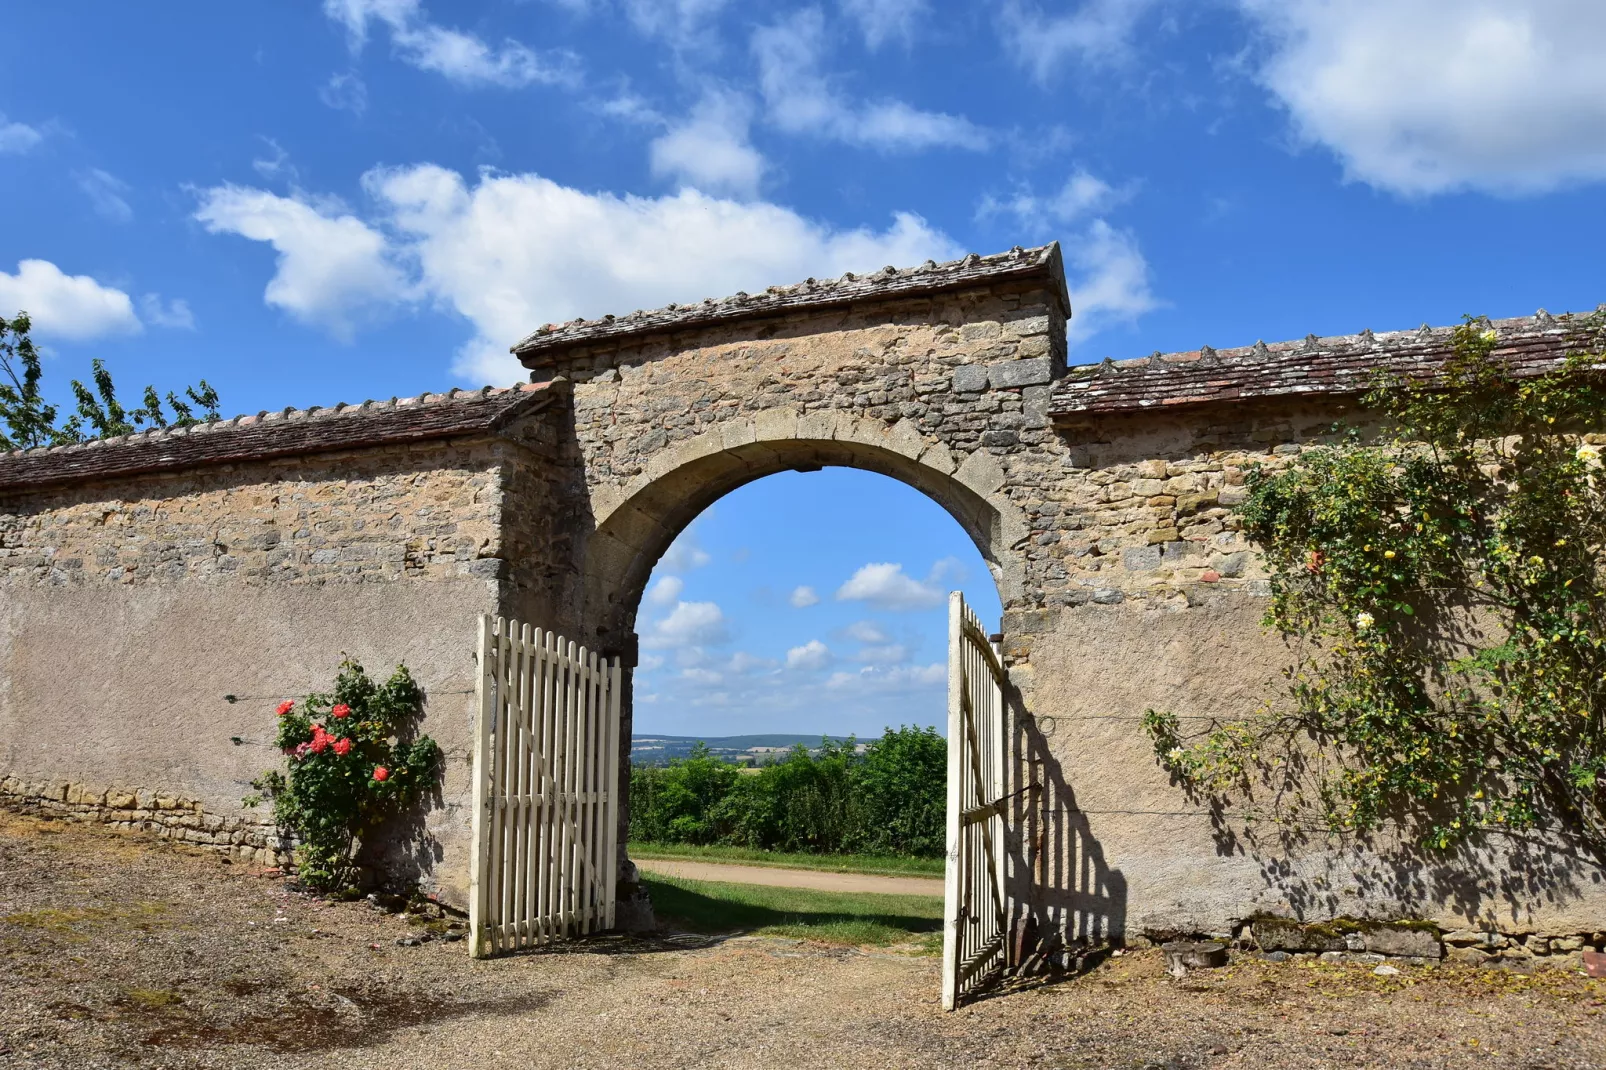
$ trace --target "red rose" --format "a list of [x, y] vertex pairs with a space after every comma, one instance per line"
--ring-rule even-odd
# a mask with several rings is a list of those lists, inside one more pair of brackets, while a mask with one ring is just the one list
[[373, 778], [377, 782], [383, 782], [388, 779], [389, 774], [389, 770], [383, 766], [379, 766], [374, 769]]
[[283, 717], [288, 714], [294, 707], [294, 701], [285, 700], [276, 709], [277, 716]]
[[351, 750], [352, 742], [349, 738], [342, 738], [336, 740], [333, 745], [333, 749], [336, 754], [340, 756], [345, 756]]
[[310, 746], [313, 753], [319, 753], [328, 748], [333, 738], [325, 734], [315, 734]]
[[349, 705], [343, 704], [334, 705], [331, 711], [331, 715], [337, 719], [343, 719], [351, 713]]

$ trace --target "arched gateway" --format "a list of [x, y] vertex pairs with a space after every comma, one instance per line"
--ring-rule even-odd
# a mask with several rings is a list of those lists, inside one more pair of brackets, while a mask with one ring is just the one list
[[[1400, 843], [1283, 842], [1184, 798], [1157, 767], [1137, 721], [1149, 706], [1191, 717], [1242, 715], [1273, 695], [1288, 653], [1261, 629], [1266, 583], [1232, 516], [1248, 465], [1272, 464], [1327, 435], [1377, 367], [1428, 368], [1448, 353], [1449, 330], [1353, 335], [1066, 369], [1068, 303], [1057, 246], [787, 286], [716, 301], [542, 328], [514, 347], [533, 380], [522, 387], [261, 414], [202, 427], [0, 457], [0, 793], [59, 811], [132, 825], [264, 860], [276, 849], [262, 816], [238, 806], [252, 776], [278, 758], [263, 742], [275, 700], [322, 685], [342, 650], [380, 668], [405, 659], [430, 693], [426, 725], [451, 756], [446, 784], [422, 836], [386, 863], [460, 903], [467, 892], [475, 618], [484, 612], [544, 624], [632, 665], [636, 608], [652, 564], [691, 518], [726, 491], [776, 471], [842, 464], [884, 473], [925, 491], [964, 525], [991, 566], [1002, 597], [1012, 782], [1034, 788], [1012, 800], [1007, 838], [1013, 894], [1039, 934], [1074, 940], [1226, 931], [1259, 914], [1427, 917], [1455, 927], [1475, 918], [1526, 931], [1598, 931], [1606, 906], [1602, 876], [1566, 853], [1513, 844], [1425, 862]], [[1571, 320], [1546, 316], [1496, 323], [1504, 353], [1537, 366], [1559, 359], [1574, 335]]]

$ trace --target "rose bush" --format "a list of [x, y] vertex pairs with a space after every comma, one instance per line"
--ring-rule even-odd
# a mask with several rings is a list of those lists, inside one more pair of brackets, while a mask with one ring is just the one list
[[413, 735], [422, 711], [423, 694], [405, 667], [400, 665], [384, 684], [376, 683], [356, 661], [342, 661], [331, 693], [310, 694], [300, 702], [286, 701], [277, 706], [277, 745], [286, 757], [286, 769], [266, 772], [252, 782], [262, 795], [247, 798], [246, 805], [257, 805], [263, 795], [272, 800], [275, 823], [297, 842], [295, 854], [299, 877], [308, 885], [325, 891], [344, 889], [352, 883], [362, 838], [418, 801], [439, 783], [443, 764], [439, 746], [427, 736]]

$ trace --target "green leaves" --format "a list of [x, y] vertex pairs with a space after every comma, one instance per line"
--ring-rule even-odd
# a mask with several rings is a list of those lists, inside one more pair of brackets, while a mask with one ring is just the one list
[[947, 742], [932, 729], [902, 728], [888, 730], [859, 753], [855, 743], [824, 740], [815, 752], [797, 746], [781, 758], [744, 773], [738, 766], [713, 757], [700, 747], [690, 757], [667, 766], [633, 765], [631, 772], [631, 838], [646, 842], [736, 846], [768, 850], [936, 856], [944, 849], [945, 836]]
[[57, 427], [57, 407], [46, 403], [38, 389], [42, 374], [39, 355], [30, 338], [31, 322], [25, 312], [9, 321], [0, 316], [0, 413], [0, 449], [27, 449], [130, 434], [147, 427], [185, 427], [218, 420], [219, 396], [206, 380], [185, 389], [186, 402], [170, 391], [166, 401], [176, 414], [169, 420], [154, 386], [144, 387], [142, 406], [128, 411], [118, 400], [110, 372], [99, 359], [92, 360], [91, 389], [76, 379], [69, 383], [78, 411]]
[[276, 744], [286, 753], [286, 772], [267, 771], [252, 782], [254, 789], [273, 801], [275, 821], [282, 831], [296, 837], [299, 876], [310, 886], [331, 891], [350, 884], [362, 838], [416, 803], [440, 782], [444, 756], [432, 738], [412, 735], [422, 712], [423, 693], [404, 666], [399, 666], [383, 685], [374, 681], [356, 661], [342, 661], [332, 691], [308, 696], [279, 716]]
[[1291, 814], [1312, 804], [1335, 831], [1367, 831], [1396, 820], [1416, 827], [1423, 844], [1448, 850], [1491, 829], [1563, 828], [1606, 859], [1606, 594], [1601, 556], [1606, 544], [1606, 478], [1598, 442], [1587, 441], [1606, 409], [1600, 341], [1547, 375], [1516, 379], [1493, 354], [1494, 335], [1483, 322], [1469, 319], [1456, 333], [1454, 356], [1433, 381], [1380, 381], [1365, 401], [1381, 420], [1384, 433], [1307, 450], [1285, 469], [1248, 472], [1249, 498], [1240, 509], [1245, 531], [1265, 552], [1273, 595], [1266, 622], [1308, 652], [1291, 673], [1287, 701], [1258, 719], [1213, 725], [1195, 738], [1184, 738], [1176, 717], [1151, 711], [1143, 721], [1159, 761], [1187, 787], [1224, 797], [1269, 784]]

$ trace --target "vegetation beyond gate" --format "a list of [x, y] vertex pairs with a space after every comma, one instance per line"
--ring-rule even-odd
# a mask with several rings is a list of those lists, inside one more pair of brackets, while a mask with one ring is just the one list
[[637, 842], [728, 846], [778, 851], [938, 857], [944, 849], [946, 741], [932, 728], [903, 727], [888, 730], [859, 753], [855, 741], [824, 741], [816, 752], [797, 746], [783, 758], [752, 771], [711, 756], [700, 746], [689, 758], [664, 766], [632, 766], [630, 838]]

